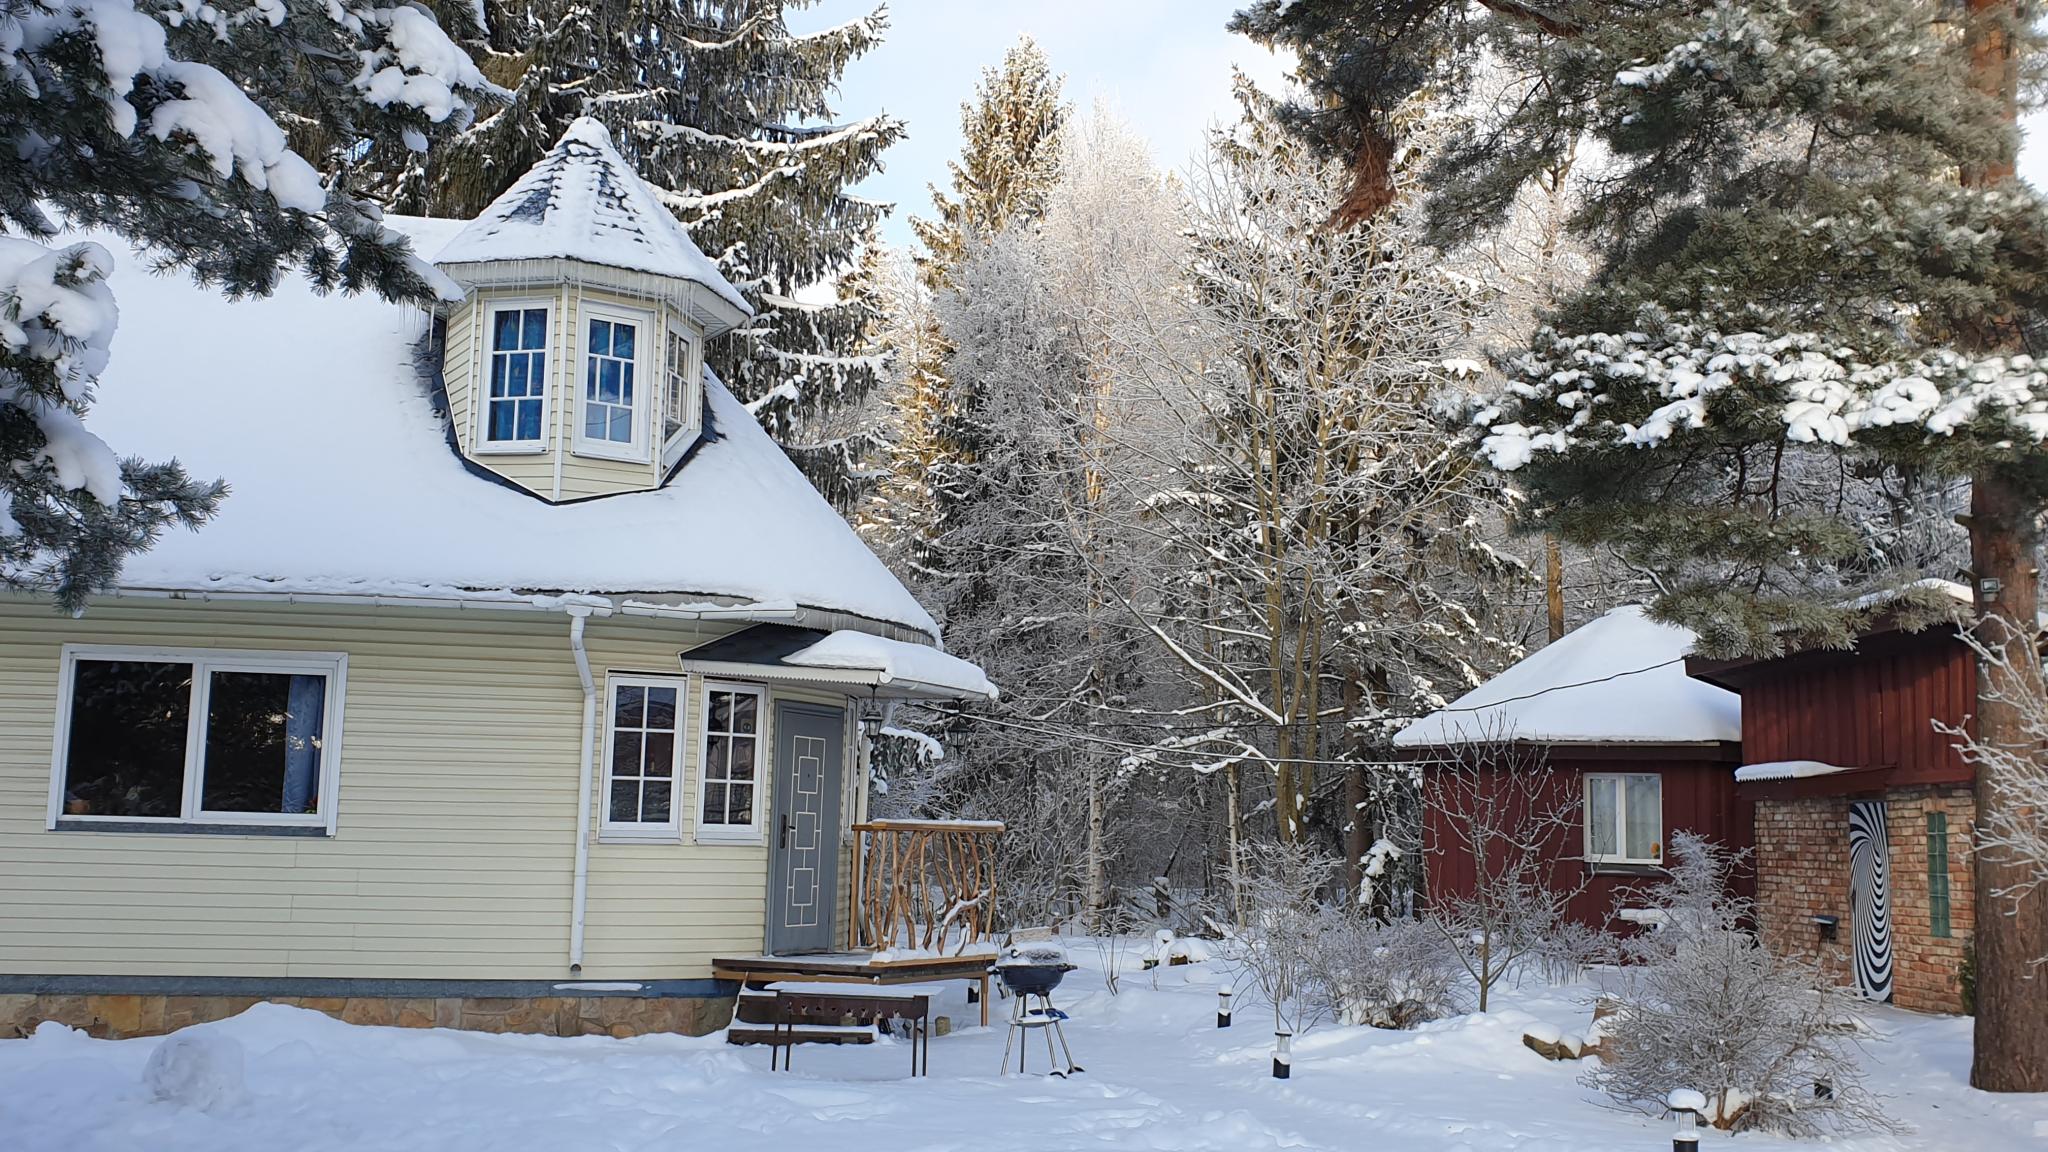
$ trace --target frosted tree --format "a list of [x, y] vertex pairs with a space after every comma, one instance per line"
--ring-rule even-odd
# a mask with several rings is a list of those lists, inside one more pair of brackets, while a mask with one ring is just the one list
[[[2013, 171], [2021, 84], [2043, 59], [2027, 7], [2016, 0], [1861, 0], [1606, 4], [1369, 0], [1291, 5], [1266, 0], [1242, 12], [1237, 25], [1267, 41], [1299, 47], [1316, 96], [1289, 111], [1306, 139], [1353, 160], [1355, 204], [1368, 216], [1382, 196], [1373, 158], [1402, 137], [1394, 116], [1414, 90], [1458, 84], [1483, 53], [1538, 81], [1530, 99], [1503, 106], [1450, 147], [1431, 173], [1433, 234], [1453, 244], [1493, 227], [1516, 192], [1572, 139], [1597, 140], [1612, 164], [1570, 228], [1597, 252], [1596, 272], [1508, 364], [1510, 385], [1471, 414], [1480, 450], [1530, 495], [1525, 518], [1581, 543], [1610, 545], [1660, 582], [1656, 612], [1693, 627], [1709, 655], [1848, 645], [1860, 625], [1857, 593], [1919, 576], [1911, 527], [1875, 554], [1859, 529], [1855, 481], [1875, 477], [1936, 521], [1965, 499], [1978, 637], [1992, 648], [2033, 632], [2038, 602], [2039, 513], [2048, 496], [2048, 372], [2030, 356], [2042, 333], [2048, 210]], [[2037, 890], [1977, 924], [1978, 1006], [1972, 1085], [1996, 1091], [2048, 1091], [2048, 1009], [2030, 961], [2048, 950], [2048, 893]], [[1975, 714], [1979, 738], [1996, 747], [2026, 748], [2025, 716], [1984, 682]], [[1973, 856], [1978, 891], [2011, 890], [2029, 874], [2024, 857], [1997, 846]], [[2015, 816], [2003, 766], [1986, 761], [1976, 779], [1977, 820], [1993, 825]]]
[[956, 387], [944, 364], [952, 349], [929, 304], [934, 293], [963, 291], [958, 273], [972, 251], [994, 243], [1008, 228], [1030, 229], [1044, 211], [1046, 195], [1059, 174], [1059, 129], [1070, 112], [1060, 97], [1061, 83], [1036, 45], [1026, 38], [1006, 53], [1001, 66], [984, 69], [974, 98], [961, 106], [963, 145], [961, 157], [949, 163], [951, 192], [932, 189], [935, 218], [911, 220], [923, 249], [917, 259], [921, 291], [901, 289], [890, 297], [896, 310], [879, 325], [894, 367], [885, 399], [890, 415], [881, 456], [882, 479], [859, 517], [871, 535], [886, 544], [901, 564], [939, 580], [934, 542], [952, 530], [969, 496], [973, 466], [992, 431], [978, 407], [981, 397], [970, 384]]
[[1754, 921], [1751, 902], [1732, 893], [1731, 884], [1742, 855], [1683, 831], [1672, 834], [1668, 878], [1630, 898], [1658, 921], [1654, 930], [1629, 938], [1625, 947], [1633, 962], [1622, 968], [1618, 1013], [1605, 1021], [1600, 1060], [1586, 1078], [1624, 1105], [1661, 1115], [1668, 1093], [1678, 1088], [1700, 1092], [1709, 1101], [1705, 1117], [1719, 1129], [1760, 1129], [1804, 1137], [1893, 1127], [1863, 1085], [1856, 1049], [1852, 994], [1809, 964], [1774, 956], [1759, 946], [1747, 926]]
[[471, 216], [528, 169], [578, 116], [604, 121], [622, 151], [756, 310], [755, 319], [707, 350], [711, 365], [828, 495], [844, 501], [855, 484], [846, 443], [820, 430], [877, 384], [877, 363], [859, 348], [872, 306], [855, 293], [825, 300], [805, 290], [854, 269], [886, 206], [847, 191], [880, 169], [883, 152], [904, 134], [902, 123], [883, 113], [842, 121], [833, 105], [836, 86], [846, 69], [880, 42], [888, 27], [884, 9], [819, 32], [791, 33], [787, 18], [815, 0], [690, 0], [589, 5], [560, 0], [484, 0], [485, 32], [472, 47], [488, 72], [512, 89], [511, 103], [403, 175], [400, 206], [436, 215]]
[[1481, 298], [1416, 243], [1412, 223], [1391, 217], [1354, 231], [1324, 226], [1346, 176], [1279, 129], [1266, 98], [1241, 85], [1244, 123], [1216, 136], [1207, 161], [1191, 176], [1190, 339], [1163, 323], [1130, 347], [1174, 431], [1149, 440], [1157, 486], [1141, 494], [1145, 526], [1171, 557], [1170, 594], [1134, 608], [1145, 629], [1172, 657], [1195, 697], [1158, 746], [1166, 762], [1203, 761], [1223, 778], [1229, 840], [1241, 837], [1238, 768], [1248, 765], [1270, 779], [1275, 833], [1282, 840], [1341, 835], [1355, 892], [1370, 845], [1389, 834], [1413, 847], [1413, 775], [1390, 767], [1387, 741], [1406, 718], [1439, 707], [1513, 655], [1479, 608], [1517, 567], [1486, 547], [1480, 531], [1495, 495], [1483, 470], [1445, 450], [1434, 407], [1476, 364], [1465, 357], [1468, 326]]
[[[114, 353], [117, 313], [107, 279], [116, 258], [98, 242], [64, 243], [66, 228], [99, 228], [132, 243], [151, 269], [184, 274], [235, 297], [267, 294], [284, 274], [303, 273], [319, 288], [423, 302], [456, 290], [382, 223], [377, 206], [355, 194], [339, 159], [421, 151], [466, 124], [496, 91], [422, 7], [274, 0], [226, 6], [137, 6], [127, 0], [0, 0], [0, 205], [0, 585], [50, 591], [63, 609], [80, 610], [89, 594], [114, 583], [125, 556], [148, 547], [165, 528], [203, 523], [226, 493], [221, 483], [195, 480], [176, 464], [125, 458], [84, 426], [96, 381]], [[294, 150], [287, 129], [319, 124], [311, 159]]]

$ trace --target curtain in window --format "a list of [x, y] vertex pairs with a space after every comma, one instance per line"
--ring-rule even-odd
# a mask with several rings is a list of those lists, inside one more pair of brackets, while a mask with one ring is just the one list
[[1626, 857], [1637, 860], [1661, 859], [1661, 778], [1653, 775], [1626, 777]]
[[288, 815], [317, 812], [320, 759], [326, 678], [320, 675], [293, 675], [289, 686], [285, 732], [285, 762], [281, 812]]
[[1616, 836], [1618, 822], [1616, 782], [1613, 778], [1588, 778], [1587, 818], [1591, 834], [1590, 853], [1597, 857], [1614, 856], [1620, 854]]

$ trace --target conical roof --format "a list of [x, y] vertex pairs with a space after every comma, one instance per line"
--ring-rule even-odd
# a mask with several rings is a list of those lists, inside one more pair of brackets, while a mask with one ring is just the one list
[[573, 122], [548, 154], [455, 236], [434, 260], [439, 266], [531, 259], [568, 259], [692, 282], [709, 288], [743, 315], [752, 313], [745, 300], [700, 250], [657, 195], [616, 150], [604, 125], [586, 116]]
[[1640, 606], [1628, 605], [1614, 609], [1534, 653], [1441, 710], [1410, 724], [1393, 738], [1397, 747], [1454, 746], [1503, 738], [1557, 744], [1725, 742], [1740, 740], [1740, 698], [1734, 693], [1687, 676], [1684, 661], [1696, 638], [1690, 630], [1650, 619]]

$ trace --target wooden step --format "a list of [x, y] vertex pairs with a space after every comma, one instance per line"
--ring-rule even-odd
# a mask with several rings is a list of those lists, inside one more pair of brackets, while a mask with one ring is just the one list
[[[871, 1026], [803, 1025], [784, 1030], [780, 1039], [797, 1043], [849, 1044], [858, 1045], [872, 1044], [878, 1035]], [[770, 1026], [735, 1025], [727, 1029], [728, 1043], [739, 1045], [773, 1044], [777, 1042], [777, 1030]]]

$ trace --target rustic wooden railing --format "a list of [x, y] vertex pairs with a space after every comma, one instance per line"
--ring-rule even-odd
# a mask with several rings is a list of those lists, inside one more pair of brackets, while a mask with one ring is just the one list
[[911, 962], [923, 958], [966, 955], [992, 951], [997, 893], [996, 842], [1005, 827], [996, 821], [877, 820], [853, 826], [861, 838], [856, 857], [854, 922], [859, 926], [861, 948], [878, 954], [874, 963]]

